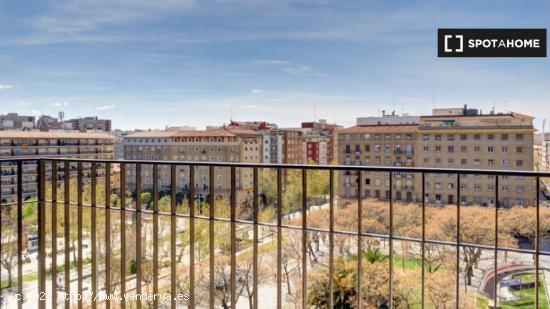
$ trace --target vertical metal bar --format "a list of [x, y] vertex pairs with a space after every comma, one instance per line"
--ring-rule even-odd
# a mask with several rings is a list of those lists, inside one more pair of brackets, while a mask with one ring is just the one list
[[460, 234], [461, 214], [460, 209], [461, 181], [461, 174], [457, 172], [457, 200], [456, 204], [457, 208], [457, 215], [456, 238], [456, 285], [455, 289], [456, 297], [456, 308], [459, 308], [460, 302], [459, 294], [460, 274]]
[[495, 174], [495, 222], [494, 229], [495, 227], [494, 259], [494, 282], [493, 280], [494, 288], [494, 307], [497, 308], [498, 306], [498, 292], [497, 287], [498, 283], [497, 279], [498, 275], [498, 263], [497, 265], [498, 259], [498, 222], [499, 194], [498, 195], [499, 188], [499, 176]]
[[97, 177], [97, 166], [96, 162], [92, 162], [91, 165], [91, 264], [91, 269], [92, 273], [91, 282], [92, 309], [96, 309], [96, 300], [98, 300], [93, 297], [98, 293], [97, 274], [97, 238], [95, 232], [97, 228], [97, 215], [96, 211], [97, 201], [96, 195]]
[[[153, 293], [158, 296], [158, 277], [159, 273], [158, 262], [159, 257], [158, 254], [158, 220], [159, 222], [158, 213], [159, 212], [158, 205], [158, 164], [153, 164], [153, 227]], [[153, 308], [158, 308], [158, 298], [155, 296]]]
[[329, 308], [334, 308], [334, 170], [330, 168], [329, 173], [329, 209]]
[[393, 261], [393, 214], [393, 172], [389, 172], [389, 185], [390, 189], [389, 204], [389, 234], [389, 279], [390, 291], [389, 298], [389, 307], [393, 309]]
[[65, 160], [64, 167], [64, 273], [65, 308], [66, 309], [70, 309], [70, 301], [69, 296], [71, 295], [70, 278], [71, 267], [70, 260], [70, 196], [70, 177], [71, 179], [70, 162]]
[[254, 223], [253, 228], [253, 308], [258, 309], [258, 273], [259, 269], [258, 264], [258, 216], [259, 212], [258, 197], [258, 169], [256, 166], [253, 170], [253, 219]]
[[[111, 167], [110, 163], [105, 163], [105, 208], [106, 206], [105, 213], [105, 266], [105, 289], [107, 296], [110, 296], [111, 292], [111, 274], [110, 270], [111, 266], [111, 237], [110, 233], [111, 227], [111, 192], [110, 173]], [[105, 308], [108, 309], [110, 308], [110, 298], [112, 297], [106, 297], [105, 302]]]
[[174, 296], [176, 295], [176, 282], [177, 284], [176, 275], [176, 218], [176, 165], [170, 165], [171, 175], [171, 217], [170, 215], [171, 223], [170, 241], [171, 243], [170, 251], [171, 263], [171, 280], [170, 289], [172, 297], [171, 298], [171, 308], [174, 309], [177, 307], [176, 300]]
[[277, 231], [277, 309], [282, 309], [282, 223], [283, 203], [282, 192], [283, 194], [282, 181], [282, 169], [277, 167]]
[[[136, 165], [136, 214], [135, 213], [136, 219], [135, 229], [136, 245], [136, 286], [135, 284], [136, 295], [141, 296], [142, 274], [142, 253], [141, 232], [142, 216], [142, 212], [141, 185], [141, 170], [142, 166], [139, 162]], [[136, 301], [137, 302], [136, 307], [139, 309], [141, 308], [142, 303], [141, 299], [137, 298]]]
[[51, 284], [52, 292], [51, 294], [52, 298], [51, 300], [52, 308], [57, 308], [57, 205], [57, 184], [58, 172], [57, 161], [52, 161], [51, 164], [51, 194], [52, 198], [51, 209], [51, 232], [52, 236], [51, 263]]
[[189, 167], [189, 184], [188, 201], [190, 213], [190, 227], [189, 231], [190, 235], [190, 280], [189, 293], [190, 297], [189, 302], [189, 308], [195, 308], [195, 189], [194, 187], [195, 167], [191, 165]]
[[[46, 309], [46, 260], [45, 262], [46, 254], [46, 249], [45, 247], [46, 243], [45, 239], [46, 229], [45, 210], [46, 172], [45, 161], [41, 158], [38, 162], [38, 176], [39, 180], [38, 191], [38, 234], [39, 248], [38, 257], [39, 299], [39, 309]], [[22, 282], [22, 277], [19, 278]]]
[[539, 273], [540, 267], [539, 263], [540, 247], [539, 231], [540, 227], [540, 204], [539, 200], [540, 188], [540, 178], [538, 175], [536, 178], [536, 219], [535, 242], [535, 267], [536, 271], [535, 272], [536, 276], [535, 283], [535, 308], [539, 308]]
[[[24, 297], [23, 292], [23, 273], [22, 269], [23, 259], [22, 255], [23, 249], [23, 238], [22, 209], [23, 205], [22, 168], [23, 165], [20, 159], [17, 163], [17, 242], [18, 246], [17, 259], [17, 267], [18, 281], [17, 290], [19, 295]], [[22, 309], [23, 305], [21, 297], [18, 301], [18, 308]]]
[[120, 244], [121, 248], [120, 265], [120, 288], [121, 300], [120, 305], [121, 309], [124, 309], [126, 306], [126, 301], [125, 297], [126, 291], [126, 163], [120, 163], [120, 230]]
[[425, 307], [425, 263], [426, 265], [425, 258], [425, 248], [426, 244], [425, 243], [426, 239], [425, 226], [426, 221], [425, 208], [425, 174], [426, 173], [422, 172], [421, 177], [422, 187], [421, 185], [422, 203], [422, 226], [421, 235], [422, 239], [421, 244], [422, 266], [421, 281], [421, 308], [424, 309]]
[[[231, 275], [230, 280], [231, 292], [230, 290], [231, 298], [231, 308], [236, 308], [236, 300], [237, 302], [236, 293], [236, 252], [237, 248], [236, 243], [236, 209], [237, 205], [236, 200], [236, 169], [233, 165], [230, 170], [231, 174], [231, 201], [230, 199], [231, 216], [230, 220], [231, 228], [230, 238], [231, 244]], [[211, 185], [212, 183], [212, 178], [213, 174], [211, 171]], [[209, 168], [213, 171], [213, 165]]]
[[[77, 165], [77, 226], [78, 230], [77, 235], [77, 250], [78, 254], [77, 267], [78, 280], [77, 281], [77, 287], [78, 295], [83, 295], [83, 252], [82, 248], [83, 236], [83, 232], [82, 228], [83, 224], [83, 202], [82, 198], [83, 188], [82, 162], [80, 160]], [[82, 297], [78, 297], [77, 300], [78, 309], [82, 309], [83, 305], [82, 301]]]
[[303, 309], [307, 308], [307, 246], [308, 234], [306, 229], [307, 225], [307, 169], [302, 169], [302, 229], [302, 307]]
[[[210, 206], [209, 217], [209, 308], [212, 309], [214, 308], [214, 304], [215, 286], [215, 278], [214, 273], [215, 259], [214, 254], [215, 246], [214, 237], [215, 229], [214, 231], [215, 205], [215, 199], [212, 185], [209, 190], [209, 202]], [[209, 173], [211, 179], [213, 173], [211, 169]]]
[[362, 290], [362, 250], [362, 236], [361, 238], [362, 230], [362, 216], [363, 218], [362, 209], [362, 197], [361, 193], [362, 189], [362, 171], [358, 169], [357, 174], [357, 206], [358, 204], [357, 213], [358, 217], [357, 222], [357, 263], [358, 261], [357, 270], [357, 303], [358, 301], [357, 308], [362, 308], [363, 304], [362, 297], [363, 299]]
[[[2, 200], [3, 202], [2, 195], [2, 174], [0, 171], [0, 242], [3, 238], [2, 237], [3, 215], [3, 211], [4, 205], [2, 205]], [[2, 273], [2, 268], [0, 265], [0, 281], [1, 283]], [[0, 246], [0, 256], [2, 256], [2, 247], [4, 246]], [[0, 285], [0, 294], [2, 289]], [[1, 301], [0, 303], [0, 309], [1, 307]], [[0, 167], [1, 169], [1, 164]]]

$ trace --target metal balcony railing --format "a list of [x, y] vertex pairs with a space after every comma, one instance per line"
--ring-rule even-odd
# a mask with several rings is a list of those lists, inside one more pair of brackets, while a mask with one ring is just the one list
[[[165, 307], [214, 308], [220, 306], [261, 308], [259, 292], [263, 287], [274, 296], [271, 300], [276, 308], [288, 307], [289, 298], [300, 308], [343, 306], [344, 291], [339, 291], [337, 268], [344, 262], [355, 264], [354, 291], [349, 307], [362, 308], [368, 303], [380, 308], [399, 308], [404, 296], [397, 289], [406, 266], [397, 244], [406, 242], [418, 250], [418, 297], [416, 307], [432, 308], [426, 287], [432, 279], [432, 260], [428, 258], [434, 246], [455, 248], [454, 264], [445, 264], [446, 271], [454, 271], [453, 286], [446, 286], [454, 295], [447, 307], [466, 308], [472, 304], [464, 293], [471, 292], [472, 284], [462, 282], [471, 270], [461, 258], [461, 252], [472, 249], [493, 253], [492, 265], [486, 267], [480, 290], [489, 303], [497, 304], [506, 300], [498, 295], [512, 280], [508, 277], [514, 270], [534, 273], [533, 307], [538, 308], [547, 299], [543, 274], [548, 268], [539, 264], [550, 252], [540, 248], [542, 233], [547, 233], [547, 227], [541, 228], [541, 207], [539, 197], [541, 178], [550, 177], [550, 173], [518, 171], [351, 166], [261, 164], [164, 161], [129, 161], [47, 158], [38, 159], [37, 201], [25, 200], [22, 184], [25, 160], [0, 160], [17, 163], [17, 198], [12, 202], [1, 199], [0, 223], [14, 218], [13, 225], [0, 224], [0, 257], [7, 249], [16, 251], [12, 270], [4, 262], [0, 268], [0, 278], [6, 278], [5, 271], [16, 272], [16, 285], [2, 281], [2, 306], [36, 307], [40, 308], [77, 305], [96, 307]], [[461, 222], [461, 211], [471, 206], [461, 206], [461, 175], [494, 175], [494, 201], [499, 201], [499, 178], [503, 176], [520, 176], [535, 181], [534, 189], [537, 194], [533, 199], [533, 248], [506, 246], [499, 243], [500, 228], [499, 217], [505, 211], [504, 207], [485, 207], [496, 235], [486, 241], [471, 242], [461, 229], [473, 222]], [[392, 184], [395, 173], [415, 173], [421, 177], [421, 197], [427, 192], [425, 176], [431, 174], [456, 174], [456, 194], [453, 201], [456, 222], [445, 232], [453, 234], [450, 239], [431, 239], [426, 229], [428, 213], [439, 210], [423, 202], [417, 204], [419, 212], [418, 235], [403, 235], [396, 223], [397, 213], [405, 209], [413, 216], [411, 210], [395, 199]], [[389, 172], [388, 222], [386, 232], [375, 232], [363, 219], [372, 202], [362, 196], [364, 172]], [[378, 260], [387, 263], [387, 296], [370, 296], [371, 290], [362, 287], [377, 281], [363, 275], [370, 270], [372, 243], [364, 239], [375, 239], [385, 255]], [[273, 220], [259, 220], [260, 211], [266, 207], [266, 193], [259, 190], [260, 170], [275, 171], [275, 216]], [[358, 174], [355, 208], [337, 203], [337, 181], [350, 170]], [[225, 216], [218, 213], [214, 170], [219, 167], [229, 172], [229, 213]], [[328, 178], [327, 204], [311, 206], [308, 182], [318, 180], [307, 175], [321, 170]], [[169, 166], [170, 191], [167, 196], [170, 209], [161, 209], [159, 181], [161, 167]], [[250, 169], [252, 177], [249, 197], [238, 201], [237, 172]], [[208, 196], [199, 195], [197, 203], [195, 169], [207, 166], [209, 173]], [[300, 186], [299, 209], [293, 213], [285, 213], [286, 190], [287, 186]], [[289, 262], [287, 248], [283, 248], [283, 233], [296, 233], [298, 258]], [[336, 244], [341, 237], [348, 237], [347, 251], [356, 252], [352, 260], [337, 260]], [[335, 226], [341, 218], [336, 211], [356, 209], [357, 223], [351, 226]], [[265, 260], [264, 252], [271, 246], [260, 247], [260, 243], [269, 237], [273, 238], [273, 267], [259, 267]], [[515, 254], [533, 256], [534, 265], [512, 264], [499, 265]], [[37, 267], [36, 298], [24, 276], [34, 263]], [[229, 226], [226, 246], [219, 247], [215, 227], [219, 224]], [[328, 214], [326, 227], [314, 225], [309, 220], [325, 208]], [[24, 205], [36, 203], [36, 225], [29, 224]], [[315, 290], [316, 279], [312, 275], [326, 268], [327, 285]], [[148, 291], [156, 295], [167, 292], [170, 297], [137, 300], [126, 295], [142, 295]], [[134, 186], [127, 195], [127, 172], [131, 168], [134, 172]], [[243, 204], [251, 208], [251, 217], [241, 218], [237, 211]], [[184, 172], [189, 183], [182, 197], [178, 195], [183, 187], [177, 183]], [[207, 239], [199, 238], [197, 227], [201, 222], [207, 225]], [[48, 176], [48, 170], [56, 171], [63, 166], [64, 178]], [[84, 293], [119, 296], [98, 299], [83, 297]], [[300, 180], [297, 184], [289, 180], [290, 171], [298, 172]], [[249, 290], [249, 302], [238, 300], [243, 290]], [[179, 211], [178, 200], [188, 202], [187, 212]], [[272, 285], [266, 284], [265, 272], [273, 272]], [[298, 281], [297, 291], [290, 291], [291, 281], [288, 276]], [[250, 269], [244, 268], [241, 260], [250, 256]], [[242, 240], [252, 236], [252, 243], [246, 249]], [[159, 246], [164, 240], [170, 244], [167, 252]], [[37, 250], [37, 264], [28, 255]], [[90, 178], [83, 176], [87, 166], [91, 169]], [[77, 165], [76, 178], [70, 171], [73, 164]], [[151, 201], [145, 201], [145, 190], [151, 193]], [[89, 221], [84, 222], [83, 212], [90, 213]], [[185, 288], [187, 297], [175, 297]], [[186, 242], [185, 253], [176, 250]], [[259, 229], [272, 229], [272, 234], [263, 233]], [[144, 188], [144, 182], [153, 185], [150, 190]], [[286, 272], [290, 264], [297, 272]], [[69, 193], [76, 188], [76, 199]], [[62, 297], [76, 293], [81, 297]], [[322, 248], [313, 249], [312, 241]], [[473, 295], [474, 301], [479, 301], [478, 293]], [[63, 225], [63, 231], [58, 231], [58, 223]], [[327, 254], [313, 254], [316, 249]], [[74, 240], [71, 229], [77, 229]], [[71, 216], [74, 209], [77, 218]], [[224, 260], [222, 252], [229, 256]]]

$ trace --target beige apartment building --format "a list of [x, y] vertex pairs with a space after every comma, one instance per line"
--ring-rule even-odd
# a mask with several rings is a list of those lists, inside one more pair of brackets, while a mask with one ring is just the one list
[[[417, 133], [418, 139], [415, 155], [415, 166], [442, 168], [513, 170], [526, 170], [530, 171], [534, 169], [534, 155], [533, 150], [534, 136], [533, 117], [517, 113], [497, 114], [478, 114], [475, 110], [449, 109], [434, 110], [434, 115], [421, 117]], [[459, 197], [462, 204], [495, 205], [495, 191], [498, 190], [500, 204], [505, 207], [513, 205], [532, 205], [535, 198], [535, 180], [521, 177], [503, 176], [499, 177], [499, 187], [495, 188], [495, 176], [471, 175], [461, 175], [460, 197], [457, 196], [457, 188], [456, 175], [438, 174], [426, 175], [426, 201], [432, 203], [456, 203]], [[417, 192], [417, 199], [421, 201], [421, 193]]]
[[[36, 196], [37, 166], [37, 162], [32, 160], [33, 158], [46, 157], [80, 158], [95, 159], [113, 159], [113, 139], [110, 135], [102, 133], [87, 133], [72, 131], [51, 132], [35, 131], [0, 131], [0, 158], [4, 159], [17, 158], [30, 159], [23, 166], [23, 198], [26, 199], [30, 197]], [[7, 161], [0, 163], [1, 169], [1, 192], [2, 200], [8, 202], [16, 200], [17, 184], [17, 163]], [[84, 177], [89, 177], [90, 171], [85, 169], [84, 172]], [[60, 174], [63, 170], [63, 166], [59, 166]], [[102, 171], [98, 169], [98, 174], [102, 177]]]
[[[135, 133], [124, 136], [124, 158], [130, 160], [196, 161], [201, 162], [231, 162], [260, 163], [262, 151], [262, 134], [249, 130], [231, 130], [224, 128], [206, 130], [158, 131], [148, 131]], [[214, 183], [216, 192], [222, 196], [228, 196], [230, 189], [230, 173], [228, 167], [215, 167], [215, 178]], [[209, 167], [201, 166], [195, 169], [195, 188], [200, 196], [208, 196], [209, 186]], [[238, 168], [236, 175], [237, 190], [251, 190], [253, 183], [252, 170]], [[189, 171], [187, 167], [177, 166], [176, 187], [180, 190], [189, 190]], [[159, 188], [164, 191], [171, 187], [170, 167], [162, 164], [159, 168]], [[142, 165], [142, 185], [143, 189], [152, 188], [152, 165]], [[130, 164], [126, 171], [127, 184], [135, 187], [135, 168]]]
[[[390, 125], [378, 125], [356, 126], [337, 131], [339, 144], [338, 151], [339, 164], [344, 165], [391, 166], [413, 166], [414, 145], [416, 141], [417, 125], [409, 125], [394, 124]], [[387, 199], [390, 195], [390, 188], [389, 173], [381, 172], [362, 172], [362, 196], [366, 197]], [[414, 197], [414, 175], [409, 173], [396, 173], [394, 184], [394, 197], [398, 200], [405, 200], [412, 201]], [[357, 197], [357, 173], [352, 171], [340, 172], [339, 179], [339, 193], [341, 197], [348, 198]]]
[[[380, 120], [377, 125], [360, 125], [338, 131], [339, 163], [345, 165], [406, 166], [441, 168], [514, 170], [534, 170], [533, 139], [533, 117], [516, 113], [482, 114], [476, 110], [465, 108], [454, 109], [435, 109], [432, 116], [422, 116], [413, 121], [418, 124], [412, 124], [409, 115], [406, 122], [393, 121], [388, 124]], [[462, 205], [472, 204], [495, 205], [495, 190], [498, 190], [500, 204], [505, 207], [513, 205], [528, 205], [533, 203], [535, 198], [535, 182], [521, 177], [499, 177], [499, 187], [495, 188], [495, 176], [469, 175], [461, 175], [460, 197], [457, 196], [457, 178], [455, 174], [425, 174], [425, 202], [436, 204], [455, 204], [459, 198]], [[422, 187], [420, 174], [408, 174], [396, 173], [394, 180], [394, 200], [422, 201]], [[389, 198], [389, 181], [387, 173], [364, 173], [363, 196], [385, 199]], [[350, 172], [340, 176], [340, 195], [345, 198], [357, 197], [357, 177]]]

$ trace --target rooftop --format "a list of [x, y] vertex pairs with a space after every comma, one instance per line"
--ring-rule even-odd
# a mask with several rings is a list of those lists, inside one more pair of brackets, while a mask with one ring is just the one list
[[8, 138], [37, 139], [97, 139], [114, 139], [111, 135], [104, 133], [87, 132], [71, 131], [0, 131], [0, 138]]

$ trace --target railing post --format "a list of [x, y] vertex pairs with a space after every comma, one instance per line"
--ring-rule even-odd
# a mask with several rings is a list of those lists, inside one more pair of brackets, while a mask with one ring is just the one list
[[494, 227], [495, 231], [494, 250], [494, 274], [493, 281], [494, 287], [493, 285], [494, 291], [494, 308], [498, 308], [498, 280], [497, 282], [498, 276], [498, 224], [499, 192], [499, 179], [498, 175], [495, 175], [495, 218]]
[[[231, 271], [230, 282], [231, 290], [230, 294], [231, 308], [236, 308], [237, 297], [236, 294], [237, 287], [236, 286], [237, 281], [236, 278], [236, 253], [237, 249], [236, 234], [236, 209], [237, 205], [236, 192], [236, 169], [233, 165], [230, 169], [231, 173], [231, 188], [230, 199], [231, 217], [230, 219], [231, 231], [230, 235], [231, 239]], [[211, 185], [213, 185], [213, 172], [210, 176]], [[211, 172], [213, 168], [211, 165]]]
[[57, 161], [52, 161], [51, 164], [52, 168], [51, 187], [52, 192], [51, 211], [51, 224], [52, 232], [51, 230], [52, 238], [51, 273], [52, 301], [51, 299], [52, 308], [57, 308], [57, 182], [58, 174]]
[[358, 215], [357, 224], [357, 263], [358, 261], [357, 270], [357, 298], [358, 303], [357, 308], [363, 308], [362, 278], [362, 255], [363, 251], [362, 246], [362, 219], [363, 215], [362, 210], [362, 193], [361, 195], [362, 187], [362, 171], [357, 169], [357, 217]]
[[329, 171], [329, 207], [329, 308], [334, 308], [334, 173], [332, 168]]
[[390, 189], [389, 200], [389, 254], [389, 283], [390, 287], [389, 294], [389, 307], [393, 309], [393, 287], [394, 283], [393, 272], [393, 235], [393, 214], [394, 216], [393, 209], [393, 173], [389, 171], [389, 185]]
[[171, 308], [173, 309], [177, 308], [176, 297], [176, 284], [177, 280], [176, 271], [176, 220], [176, 165], [170, 165], [171, 185], [170, 224], [170, 259], [171, 259], [170, 263], [171, 271], [170, 280]]
[[421, 308], [424, 309], [425, 307], [425, 263], [426, 265], [425, 256], [425, 245], [426, 239], [425, 226], [426, 222], [425, 207], [426, 207], [425, 202], [425, 174], [426, 173], [422, 172], [421, 176], [421, 180], [422, 184], [421, 187], [421, 191], [422, 197], [421, 195], [422, 203], [421, 205], [422, 209], [422, 213], [421, 240], [422, 269], [421, 270]]
[[91, 285], [92, 309], [97, 308], [97, 300], [99, 300], [95, 298], [98, 292], [97, 275], [97, 238], [96, 234], [97, 222], [97, 214], [96, 210], [97, 206], [97, 167], [96, 162], [92, 162], [91, 165], [91, 231], [91, 270], [92, 274], [91, 281]]
[[540, 230], [539, 232], [540, 226], [540, 204], [539, 200], [540, 188], [540, 178], [538, 175], [536, 178], [536, 219], [535, 242], [535, 308], [539, 308], [539, 279], [540, 263], [539, 259], [540, 251]]
[[258, 196], [258, 168], [254, 166], [253, 173], [253, 308], [258, 309], [258, 254], [258, 217], [259, 213]]
[[78, 254], [77, 267], [77, 272], [78, 278], [77, 282], [78, 296], [77, 301], [78, 309], [83, 309], [83, 301], [82, 297], [83, 293], [83, 232], [83, 195], [82, 197], [83, 189], [83, 177], [82, 173], [83, 171], [82, 161], [78, 161], [77, 166], [77, 226], [78, 230], [77, 235], [77, 250]]
[[[153, 167], [153, 229], [153, 292], [156, 296], [158, 293], [158, 277], [159, 273], [158, 264], [158, 238], [158, 220], [159, 222], [158, 213], [159, 212], [158, 205], [158, 164], [154, 164]], [[158, 309], [158, 299], [155, 297], [153, 307]]]
[[[215, 251], [215, 241], [214, 237], [215, 231], [215, 198], [213, 192], [213, 187], [211, 186], [209, 187], [210, 192], [209, 196], [210, 196], [209, 202], [210, 206], [209, 213], [209, 308], [214, 309], [215, 303], [215, 278], [214, 273], [215, 259], [214, 255]], [[210, 170], [209, 174], [212, 179], [213, 176], [213, 172], [214, 171]]]
[[142, 166], [139, 162], [136, 166], [136, 204], [135, 208], [136, 212], [135, 214], [136, 218], [135, 228], [136, 246], [136, 257], [135, 255], [136, 262], [136, 266], [135, 293], [137, 297], [136, 300], [137, 304], [136, 308], [141, 309], [142, 303], [141, 296], [142, 274], [142, 253], [141, 230], [142, 219], [141, 180], [141, 170]]
[[70, 231], [71, 227], [70, 222], [70, 177], [71, 179], [70, 162], [65, 160], [64, 165], [64, 277], [65, 305], [65, 309], [70, 309], [71, 305], [70, 294], [71, 296], [70, 277], [71, 268], [70, 255]]
[[121, 299], [120, 304], [120, 308], [123, 309], [126, 307], [126, 300], [125, 296], [126, 292], [126, 163], [120, 163], [120, 217], [119, 215], [120, 223], [120, 244], [121, 248], [120, 261], [120, 294]]
[[20, 297], [18, 301], [18, 308], [21, 309], [23, 308], [23, 302], [25, 297], [23, 294], [23, 268], [22, 270], [23, 258], [22, 254], [23, 248], [23, 235], [22, 212], [23, 202], [22, 169], [23, 165], [20, 159], [17, 163], [17, 246], [18, 250], [17, 255], [17, 267], [18, 281], [17, 290]]
[[460, 280], [460, 236], [461, 214], [460, 210], [461, 181], [461, 174], [457, 172], [457, 200], [456, 204], [457, 208], [457, 214], [456, 239], [456, 291], [455, 289], [456, 297], [456, 308], [459, 308], [460, 302], [460, 286], [459, 288]]
[[[38, 197], [39, 195], [38, 212], [38, 238], [39, 242], [38, 246], [39, 250], [38, 256], [39, 264], [38, 274], [39, 278], [39, 308], [44, 309], [46, 308], [46, 271], [45, 258], [46, 254], [45, 241], [46, 226], [45, 215], [45, 186], [46, 178], [45, 161], [41, 158], [38, 162], [39, 166], [38, 176], [39, 180]], [[22, 277], [18, 279], [22, 282]], [[55, 289], [51, 292], [54, 293]]]
[[105, 290], [107, 297], [105, 300], [105, 308], [110, 309], [110, 302], [112, 290], [111, 289], [111, 248], [111, 198], [111, 181], [110, 177], [111, 163], [106, 163], [105, 166], [105, 232]]
[[302, 168], [302, 219], [302, 279], [302, 308], [307, 308], [307, 256], [308, 252], [307, 243], [308, 238], [307, 225], [307, 169]]
[[283, 205], [282, 190], [283, 192], [282, 183], [282, 168], [277, 168], [277, 216], [277, 309], [282, 309], [282, 221]]
[[189, 165], [189, 185], [188, 200], [190, 215], [189, 224], [190, 222], [189, 234], [190, 232], [190, 254], [189, 258], [190, 272], [190, 278], [189, 295], [190, 293], [189, 308], [191, 309], [195, 308], [195, 190], [194, 186], [195, 182], [194, 180], [195, 170], [194, 166]]

